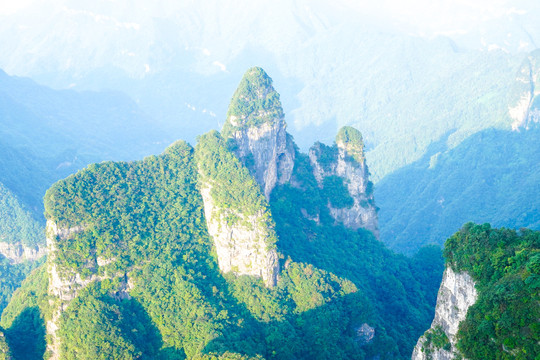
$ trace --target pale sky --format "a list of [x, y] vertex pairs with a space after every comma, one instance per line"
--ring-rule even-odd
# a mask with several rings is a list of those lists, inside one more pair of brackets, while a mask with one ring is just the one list
[[527, 14], [529, 7], [533, 7], [538, 0], [413, 0], [379, 0], [375, 1], [351, 0], [341, 0], [348, 6], [363, 13], [367, 12], [390, 20], [396, 24], [407, 26], [419, 32], [434, 33], [453, 33], [470, 30], [481, 23], [501, 18], [513, 14], [523, 15]]
[[[328, 2], [332, 4], [339, 2], [360, 13], [400, 27], [404, 30], [418, 34], [430, 36], [439, 34], [452, 35], [473, 30], [483, 23], [514, 15], [536, 16], [540, 9], [540, 0], [375, 0], [322, 0], [318, 1], [306, 0], [291, 0], [291, 4], [308, 2], [315, 11], [318, 3]], [[48, 8], [60, 7], [64, 5], [77, 4], [84, 7], [85, 0], [0, 0], [0, 15], [9, 15], [19, 11], [35, 8], [37, 4], [44, 5]], [[120, 1], [125, 4], [130, 4], [131, 0], [92, 0], [99, 3]], [[168, 4], [168, 0], [159, 0], [162, 5]], [[191, 0], [180, 0], [188, 6]], [[141, 4], [143, 1], [137, 0], [136, 3]], [[154, 0], [147, 0], [154, 5]], [[177, 5], [179, 0], [172, 0]]]

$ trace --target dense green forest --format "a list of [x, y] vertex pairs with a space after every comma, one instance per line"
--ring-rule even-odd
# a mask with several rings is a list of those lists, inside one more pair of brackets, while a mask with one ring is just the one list
[[478, 223], [488, 222], [497, 227], [540, 229], [540, 213], [537, 208], [540, 203], [540, 193], [537, 188], [540, 181], [540, 165], [538, 161], [540, 129], [538, 126], [519, 132], [514, 132], [491, 129], [480, 132], [463, 141], [459, 146], [447, 151], [446, 138], [432, 145], [424, 157], [417, 162], [399, 170], [381, 180], [375, 187], [375, 197], [380, 208], [379, 217], [381, 240], [394, 250], [412, 255], [420, 246], [431, 243], [443, 245], [443, 241], [449, 237], [466, 222], [471, 221]]
[[540, 232], [527, 229], [515, 230], [503, 228], [497, 229], [493, 228], [488, 224], [480, 225], [468, 224], [446, 241], [444, 252], [447, 264], [457, 271], [467, 271], [475, 280], [478, 298], [475, 304], [469, 308], [465, 321], [460, 323], [457, 347], [464, 357], [468, 359], [536, 359], [540, 358], [540, 325], [538, 321], [540, 313]]
[[[30, 264], [10, 265], [0, 258], [0, 270], [10, 275], [0, 282], [3, 309], [0, 325], [13, 359], [41, 359], [56, 351], [61, 359], [361, 359], [409, 359], [416, 341], [430, 325], [443, 270], [443, 255], [438, 245], [422, 246], [412, 258], [394, 253], [366, 229], [350, 230], [334, 220], [327, 205], [343, 209], [352, 205], [345, 177], [328, 176], [318, 185], [309, 156], [295, 148], [295, 164], [290, 182], [276, 185], [268, 202], [247, 166], [234, 155], [235, 144], [215, 130], [199, 137], [195, 148], [183, 141], [174, 142], [160, 156], [149, 156], [140, 161], [95, 163], [51, 186], [44, 196], [45, 217], [60, 229], [56, 235], [50, 227], [48, 235], [53, 245], [46, 264], [38, 267], [23, 281], [24, 275], [33, 269]], [[447, 262], [458, 271], [468, 270], [476, 281], [480, 296], [460, 328], [458, 347], [468, 359], [517, 357], [527, 360], [536, 355], [534, 345], [538, 340], [539, 233], [524, 229], [519, 232], [469, 224], [447, 241], [444, 253]], [[220, 272], [216, 248], [208, 231], [201, 191], [210, 184], [212, 200], [231, 226], [248, 226], [235, 214], [259, 215], [258, 226], [268, 234], [267, 247], [277, 250], [280, 268], [276, 286], [267, 286], [259, 277]], [[231, 115], [254, 114], [257, 122], [263, 110], [280, 108], [278, 95], [267, 97], [272, 103], [256, 103], [271, 86], [271, 80], [264, 72], [248, 73], [231, 101]], [[364, 161], [363, 138], [359, 131], [346, 127], [339, 132], [336, 141], [346, 143], [349, 162], [359, 165]], [[313, 148], [322, 167], [330, 167], [338, 155], [337, 145], [315, 144]], [[431, 157], [432, 168], [445, 158]], [[283, 113], [273, 114], [281, 126]], [[373, 189], [371, 182], [367, 191], [370, 196]], [[59, 284], [57, 276], [69, 285]]]
[[[203, 358], [240, 359], [260, 356], [269, 359], [361, 359], [378, 356], [385, 359], [408, 358], [417, 339], [429, 324], [442, 271], [441, 252], [436, 248], [425, 248], [413, 259], [391, 253], [366, 230], [352, 231], [334, 224], [324, 205], [333, 194], [317, 187], [306, 155], [298, 153], [295, 176], [302, 188], [285, 185], [276, 189], [270, 206], [278, 239], [277, 246], [282, 258], [282, 268], [277, 286], [268, 289], [258, 278], [220, 273], [205, 222], [195, 160], [218, 153], [217, 162], [232, 156], [217, 132], [201, 137], [196, 151], [184, 141], [173, 144], [161, 156], [152, 156], [136, 162], [95, 164], [55, 184], [45, 195], [46, 215], [61, 227], [82, 226], [82, 230], [66, 239], [56, 238], [57, 251], [50, 257], [62, 274], [79, 273], [84, 279], [97, 274], [102, 279], [81, 290], [60, 317], [58, 334], [63, 359], [159, 358], [166, 359]], [[46, 305], [46, 273], [42, 267], [17, 290], [1, 319], [14, 354], [32, 342], [36, 353], [43, 353], [45, 341], [43, 327], [52, 312]], [[211, 176], [216, 179], [240, 180], [255, 184], [245, 169], [235, 167]], [[302, 208], [315, 203], [321, 214], [320, 224], [302, 217]], [[228, 194], [222, 189], [223, 202], [235, 205], [235, 186], [230, 186]], [[21, 329], [28, 329], [39, 341], [13, 337]], [[375, 338], [366, 340], [360, 332], [364, 323], [375, 331]], [[264, 209], [264, 202], [251, 205]]]

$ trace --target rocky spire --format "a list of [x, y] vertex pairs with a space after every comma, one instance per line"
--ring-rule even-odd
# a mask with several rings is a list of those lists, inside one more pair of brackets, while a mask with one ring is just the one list
[[279, 95], [272, 86], [272, 80], [260, 67], [252, 67], [245, 73], [230, 103], [226, 122], [222, 130], [222, 134], [225, 139], [232, 139], [232, 147], [236, 155], [244, 164], [261, 187], [267, 200], [276, 184], [288, 182], [290, 178], [294, 164], [294, 148], [292, 139], [286, 132], [286, 124], [284, 120], [284, 115]]
[[342, 179], [353, 201], [351, 207], [336, 208], [329, 203], [328, 207], [332, 216], [336, 221], [352, 229], [364, 228], [373, 232], [378, 238], [378, 223], [377, 210], [374, 202], [373, 185], [369, 179], [369, 172], [365, 161], [363, 140], [360, 132], [354, 128], [346, 126], [340, 129], [336, 137], [335, 145], [331, 147], [317, 142], [309, 151], [309, 156], [318, 185], [322, 188], [325, 182], [325, 178], [338, 177]]

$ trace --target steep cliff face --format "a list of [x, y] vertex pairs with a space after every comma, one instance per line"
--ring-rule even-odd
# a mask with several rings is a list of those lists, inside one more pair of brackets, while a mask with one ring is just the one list
[[373, 198], [372, 184], [369, 180], [369, 173], [364, 157], [362, 136], [355, 128], [345, 127], [338, 132], [336, 143], [332, 148], [319, 143], [315, 144], [309, 151], [309, 158], [313, 168], [314, 175], [320, 188], [327, 186], [324, 181], [336, 176], [341, 179], [353, 201], [349, 204], [339, 208], [330, 202], [328, 206], [331, 215], [336, 221], [352, 229], [365, 228], [371, 231], [378, 237], [378, 224], [377, 211]]
[[458, 331], [460, 322], [464, 320], [467, 314], [468, 309], [476, 302], [478, 295], [475, 286], [475, 282], [467, 272], [457, 273], [448, 265], [444, 273], [442, 282], [438, 294], [435, 312], [435, 317], [430, 329], [420, 338], [414, 350], [412, 357], [413, 360], [452, 360], [456, 354], [456, 335]]
[[227, 273], [232, 272], [237, 275], [249, 275], [262, 278], [267, 286], [272, 286], [276, 285], [279, 268], [277, 251], [269, 243], [274, 235], [269, 227], [260, 225], [266, 215], [264, 211], [259, 211], [253, 215], [245, 215], [240, 211], [230, 213], [227, 215], [236, 217], [241, 220], [233, 225], [227, 221], [227, 216], [220, 214], [220, 208], [215, 205], [211, 195], [212, 186], [207, 185], [201, 189], [207, 222], [208, 231], [214, 242], [217, 254], [219, 267], [222, 272]]
[[199, 138], [196, 154], [199, 176], [200, 191], [203, 199], [207, 229], [213, 240], [217, 253], [219, 268], [224, 273], [232, 272], [237, 275], [250, 275], [262, 278], [267, 286], [275, 285], [279, 268], [278, 256], [275, 246], [277, 239], [272, 218], [266, 200], [262, 194], [259, 186], [247, 170], [234, 155], [228, 149], [222, 137], [216, 132], [211, 132]]
[[25, 261], [33, 261], [37, 260], [46, 255], [46, 247], [37, 245], [34, 247], [26, 246], [20, 243], [10, 243], [0, 242], [0, 255], [1, 255], [10, 260], [10, 263], [15, 264], [21, 263]]
[[529, 55], [524, 61], [517, 75], [513, 91], [511, 93], [510, 105], [507, 112], [512, 120], [512, 129], [517, 130], [521, 128], [527, 129], [535, 123], [540, 123], [540, 51], [536, 50]]
[[[48, 293], [51, 298], [49, 302], [52, 306], [52, 317], [46, 321], [46, 330], [50, 340], [47, 345], [47, 349], [51, 355], [49, 359], [53, 360], [60, 359], [60, 339], [57, 335], [61, 315], [66, 309], [72, 300], [76, 298], [80, 291], [93, 282], [116, 276], [101, 275], [94, 274], [83, 278], [80, 273], [62, 271], [57, 264], [57, 241], [67, 241], [76, 234], [85, 230], [82, 226], [77, 226], [66, 228], [60, 228], [53, 220], [49, 219], [46, 226], [47, 251], [49, 255], [47, 261], [47, 269], [49, 276], [49, 280]], [[124, 278], [122, 290], [116, 295], [120, 298], [124, 298], [129, 297], [128, 292], [133, 286], [129, 281], [127, 274], [124, 274]], [[99, 266], [106, 266], [109, 262], [98, 258], [97, 262]]]
[[283, 111], [278, 93], [274, 89], [270, 77], [260, 68], [255, 67], [248, 70], [241, 81], [231, 101], [227, 116], [227, 120], [222, 131], [223, 137], [234, 140], [233, 148], [237, 156], [249, 170], [251, 174], [260, 185], [267, 200], [275, 186], [289, 181], [293, 170], [295, 153], [292, 138], [287, 134]]
[[57, 335], [59, 324], [59, 320], [62, 313], [68, 305], [70, 301], [76, 297], [79, 290], [95, 279], [81, 279], [80, 275], [76, 273], [66, 277], [62, 276], [55, 261], [57, 257], [57, 251], [56, 242], [69, 239], [72, 235], [83, 231], [83, 227], [59, 228], [55, 222], [49, 219], [46, 226], [47, 244], [49, 256], [47, 260], [47, 270], [49, 274], [49, 294], [53, 300], [49, 302], [54, 305], [51, 319], [47, 319], [46, 330], [50, 340], [47, 345], [47, 349], [51, 355], [50, 359], [55, 360], [60, 358], [60, 340]]

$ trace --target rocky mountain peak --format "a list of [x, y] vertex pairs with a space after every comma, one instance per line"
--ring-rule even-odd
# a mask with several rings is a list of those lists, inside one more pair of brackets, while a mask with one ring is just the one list
[[353, 128], [347, 126], [339, 129], [334, 146], [327, 146], [318, 142], [309, 150], [309, 158], [313, 168], [314, 176], [320, 188], [324, 188], [339, 178], [352, 200], [351, 206], [335, 207], [329, 202], [328, 206], [331, 215], [337, 222], [353, 229], [364, 228], [373, 232], [376, 237], [379, 235], [377, 209], [374, 202], [373, 191], [373, 185], [369, 179], [369, 173], [364, 156], [364, 147], [361, 133]]
[[227, 120], [222, 130], [223, 137], [229, 140], [236, 155], [244, 164], [261, 187], [267, 200], [276, 183], [284, 183], [289, 181], [293, 169], [295, 152], [292, 139], [286, 132], [286, 125], [279, 95], [272, 86], [272, 80], [263, 69], [254, 66], [246, 72], [232, 98], [227, 115]]
[[364, 147], [363, 138], [361, 132], [354, 128], [349, 126], [344, 126], [339, 130], [335, 140], [337, 147], [347, 152], [347, 154], [355, 159], [359, 163], [363, 163], [365, 159], [364, 154]]
[[262, 68], [258, 67], [252, 67], [246, 71], [233, 96], [230, 103], [227, 115], [227, 119], [222, 132], [224, 137], [228, 137], [236, 131], [249, 127], [258, 127], [266, 123], [280, 123], [283, 127], [285, 126], [284, 115], [279, 95], [272, 85], [272, 80]]

